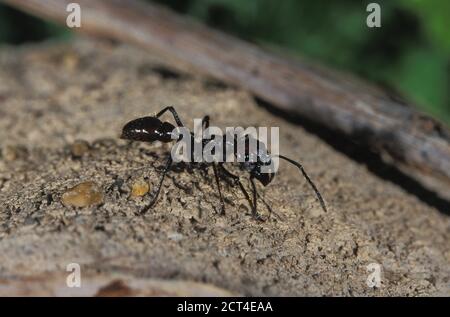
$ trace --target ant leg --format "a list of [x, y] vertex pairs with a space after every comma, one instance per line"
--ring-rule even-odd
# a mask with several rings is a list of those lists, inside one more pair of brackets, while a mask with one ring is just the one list
[[[217, 167], [216, 163], [213, 163], [213, 169], [217, 185], [220, 198], [221, 206], [221, 214], [224, 215], [225, 213], [225, 206], [223, 198], [221, 191], [220, 180], [218, 174]], [[210, 117], [207, 115], [203, 117], [202, 122], [202, 128], [203, 130], [209, 128], [209, 125]]]
[[[234, 183], [239, 185], [241, 191], [244, 195], [249, 204], [252, 205], [252, 203], [250, 197], [248, 193], [241, 182], [239, 177], [233, 174], [226, 169], [223, 165], [223, 163], [219, 163], [219, 166], [221, 169], [225, 174], [227, 176], [233, 179]], [[253, 206], [252, 207], [253, 209]]]
[[178, 126], [182, 127], [184, 126], [179, 117], [176, 111], [172, 106], [168, 106], [156, 114], [157, 119], [158, 118], [163, 115], [166, 111], [170, 111], [172, 114]]
[[205, 129], [209, 128], [209, 125], [210, 117], [207, 115], [203, 117], [202, 121], [202, 125], [203, 129]]
[[257, 191], [257, 197], [259, 197], [266, 207], [269, 212], [269, 218], [271, 214], [273, 214], [277, 216], [279, 218], [281, 217], [278, 214], [274, 213], [271, 207]]
[[172, 162], [172, 159], [170, 155], [169, 156], [164, 167], [164, 169], [155, 193], [152, 199], [149, 204], [142, 209], [140, 213], [143, 214], [145, 214], [156, 202], [160, 192], [164, 179], [171, 166]]
[[[268, 219], [273, 212], [272, 208], [271, 208], [263, 198], [258, 192], [256, 188], [256, 185], [254, 181], [254, 177], [251, 177], [250, 179], [252, 186], [253, 192], [254, 206], [254, 210], [253, 212], [256, 219], [259, 220], [264, 221]], [[257, 213], [257, 198], [260, 198], [268, 210], [269, 212], [269, 216], [266, 218], [265, 219], [261, 217], [261, 215]]]
[[218, 176], [217, 167], [215, 163], [213, 163], [213, 169], [217, 185], [220, 199], [221, 207], [221, 215], [224, 215], [225, 213], [225, 206], [223, 198], [221, 191], [220, 181]]
[[250, 177], [250, 181], [252, 186], [253, 200], [253, 205], [252, 212], [255, 217], [257, 217], [257, 194], [256, 185], [255, 185], [253, 177]]
[[202, 139], [204, 139], [204, 130], [208, 128], [209, 128], [210, 122], [209, 124], [210, 119], [208, 115], [207, 115], [202, 118]]
[[[254, 216], [257, 220], [265, 221], [267, 219], [263, 219], [259, 213], [258, 215], [257, 208], [257, 197], [260, 197], [259, 193], [257, 191], [255, 182], [253, 177], [250, 177], [251, 185], [252, 185], [253, 197], [253, 208], [252, 212]], [[271, 209], [263, 199], [264, 204], [268, 207], [270, 212], [271, 212]]]

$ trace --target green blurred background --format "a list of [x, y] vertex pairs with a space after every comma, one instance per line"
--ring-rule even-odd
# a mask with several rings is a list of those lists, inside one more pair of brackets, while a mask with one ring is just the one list
[[[415, 103], [423, 110], [443, 121], [450, 123], [450, 0], [392, 0], [376, 1], [344, 0], [336, 1], [314, 0], [158, 0], [156, 2], [166, 5], [181, 13], [190, 15], [214, 27], [275, 50], [282, 49], [320, 63], [357, 74], [390, 90]], [[68, 29], [31, 17], [0, 3], [0, 44], [19, 44], [50, 39], [60, 40], [70, 38], [71, 34]], [[366, 23], [366, 7], [369, 2], [378, 2], [382, 7], [381, 28], [367, 28]]]

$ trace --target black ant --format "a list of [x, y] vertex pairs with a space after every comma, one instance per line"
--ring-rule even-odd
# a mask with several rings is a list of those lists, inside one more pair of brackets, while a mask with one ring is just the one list
[[[273, 180], [275, 173], [261, 171], [262, 166], [271, 165], [271, 157], [278, 157], [285, 160], [294, 165], [299, 169], [314, 191], [324, 211], [327, 211], [324, 201], [319, 191], [306, 172], [301, 164], [293, 160], [282, 155], [275, 156], [268, 154], [265, 145], [260, 141], [256, 139], [258, 152], [257, 150], [256, 160], [250, 160], [250, 155], [248, 146], [251, 136], [247, 134], [245, 137], [245, 147], [244, 160], [239, 162], [241, 169], [249, 172], [253, 193], [252, 214], [260, 219], [256, 211], [256, 207], [257, 193], [254, 179], [256, 179], [265, 187]], [[170, 111], [172, 114], [178, 127], [184, 127], [184, 126], [174, 108], [169, 106], [162, 110], [154, 116], [148, 116], [136, 119], [129, 122], [123, 127], [121, 138], [126, 140], [148, 142], [160, 141], [166, 143], [173, 141], [172, 134], [176, 127], [172, 124], [168, 122], [163, 122], [159, 119], [165, 112]], [[220, 199], [222, 215], [225, 211], [225, 207], [218, 174], [218, 167], [228, 177], [229, 177], [238, 185], [248, 201], [250, 202], [250, 197], [241, 182], [239, 176], [234, 175], [225, 168], [223, 162], [211, 162], [213, 169]], [[143, 213], [147, 211], [156, 203], [165, 177], [171, 167], [173, 160], [170, 153], [165, 164], [155, 193], [150, 203], [140, 211]], [[205, 116], [202, 120], [202, 125], [203, 129], [209, 128], [209, 116]], [[234, 135], [234, 157], [241, 155], [237, 152], [235, 144], [238, 140]], [[206, 145], [212, 139], [202, 137], [201, 144]], [[192, 144], [197, 141], [194, 140], [194, 134], [190, 135]], [[225, 136], [223, 139], [224, 148], [231, 144], [226, 144]]]

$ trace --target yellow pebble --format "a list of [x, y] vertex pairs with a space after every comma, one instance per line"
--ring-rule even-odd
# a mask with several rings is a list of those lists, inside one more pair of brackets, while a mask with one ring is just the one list
[[90, 146], [88, 142], [83, 140], [77, 140], [73, 142], [70, 147], [70, 150], [73, 156], [78, 158], [83, 156], [85, 153], [89, 151]]
[[91, 181], [86, 181], [75, 186], [69, 189], [63, 194], [61, 199], [62, 203], [66, 206], [83, 207], [94, 205], [100, 205], [103, 201], [104, 195], [99, 186], [95, 182]]
[[11, 146], [6, 146], [3, 150], [3, 156], [6, 161], [13, 161], [17, 159], [18, 155], [17, 151]]
[[25, 158], [27, 156], [27, 152], [25, 148], [20, 146], [16, 146], [8, 145], [4, 147], [2, 151], [3, 160], [11, 162], [21, 158]]
[[75, 70], [79, 63], [79, 59], [77, 55], [73, 53], [68, 53], [63, 56], [62, 61], [63, 66], [69, 70]]
[[131, 193], [131, 197], [141, 197], [145, 195], [145, 194], [149, 192], [149, 184], [145, 180], [141, 178], [133, 182], [132, 187]]

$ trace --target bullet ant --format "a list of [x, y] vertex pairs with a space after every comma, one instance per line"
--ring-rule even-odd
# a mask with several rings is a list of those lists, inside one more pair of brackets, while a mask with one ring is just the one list
[[[247, 134], [245, 137], [245, 145], [244, 161], [239, 162], [241, 169], [248, 172], [249, 171], [253, 194], [252, 213], [256, 218], [261, 219], [256, 210], [256, 203], [258, 194], [254, 180], [258, 180], [263, 186], [267, 186], [273, 179], [276, 173], [272, 172], [262, 172], [262, 167], [271, 164], [272, 157], [278, 157], [296, 166], [301, 172], [314, 191], [320, 203], [323, 210], [327, 211], [324, 201], [319, 191], [306, 172], [301, 164], [283, 155], [270, 155], [267, 151], [264, 143], [256, 139], [258, 147], [256, 160], [250, 160], [250, 155], [248, 147], [248, 143], [252, 137]], [[184, 127], [177, 113], [173, 107], [169, 106], [157, 113], [156, 116], [148, 116], [136, 119], [126, 123], [122, 130], [121, 138], [126, 140], [146, 142], [151, 143], [157, 141], [167, 143], [175, 140], [172, 134], [176, 127], [172, 124], [168, 122], [164, 122], [159, 119], [166, 111], [171, 112], [178, 127]], [[211, 162], [213, 169], [220, 199], [221, 209], [223, 215], [225, 211], [225, 206], [221, 190], [218, 168], [222, 171], [224, 175], [232, 179], [234, 183], [239, 186], [246, 199], [250, 202], [250, 197], [241, 182], [239, 176], [233, 174], [226, 169], [223, 162]], [[141, 210], [142, 214], [148, 211], [156, 202], [159, 195], [165, 177], [174, 162], [170, 153], [169, 153], [164, 166], [156, 191], [149, 204]], [[209, 116], [205, 116], [202, 120], [202, 125], [203, 129], [209, 128]], [[202, 137], [202, 145], [208, 144], [212, 139]], [[242, 155], [237, 153], [235, 144], [230, 145], [234, 147], [234, 156]], [[198, 142], [194, 140], [194, 134], [191, 133], [191, 143]], [[222, 141], [225, 147], [227, 142], [223, 136]], [[238, 141], [235, 135], [234, 142]]]

